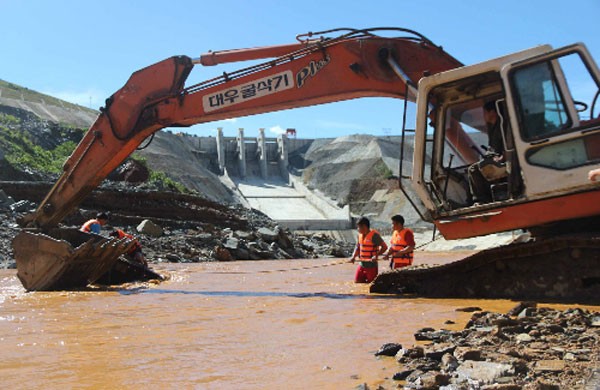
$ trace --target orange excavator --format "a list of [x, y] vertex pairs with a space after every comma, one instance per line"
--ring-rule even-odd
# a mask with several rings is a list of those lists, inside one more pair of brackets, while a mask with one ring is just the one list
[[[415, 132], [405, 138], [414, 140], [413, 172], [407, 176], [401, 168], [401, 186], [424, 218], [433, 222], [447, 238], [461, 238], [522, 228], [548, 233], [554, 223], [582, 226], [581, 232], [594, 231], [600, 210], [599, 185], [586, 181], [584, 172], [600, 160], [600, 122], [593, 114], [598, 95], [586, 102], [573, 99], [559, 63], [563, 55], [578, 57], [598, 90], [600, 76], [597, 67], [582, 44], [554, 51], [544, 46], [471, 66], [465, 66], [421, 34], [404, 28], [374, 28], [370, 29], [339, 29], [299, 35], [295, 44], [257, 48], [210, 52], [197, 59], [181, 56], [172, 57], [133, 73], [125, 85], [108, 99], [101, 113], [63, 167], [65, 171], [35, 212], [23, 219], [27, 227], [12, 241], [19, 277], [27, 290], [78, 288], [93, 282], [127, 250], [127, 243], [57, 227], [59, 222], [146, 139], [162, 128], [190, 125], [235, 117], [364, 97], [393, 97], [417, 103], [417, 128], [409, 131], [404, 120], [402, 133]], [[485, 180], [491, 194], [485, 203], [474, 204], [468, 182], [468, 168], [475, 164], [485, 173], [485, 164], [479, 162], [481, 150], [477, 138], [487, 131], [481, 107], [492, 100], [502, 124], [503, 152], [488, 164], [501, 174]], [[195, 64], [210, 66], [230, 62], [262, 59], [269, 58], [266, 62], [223, 75], [191, 86], [185, 86], [186, 79]], [[397, 37], [381, 36], [382, 31], [401, 35]], [[584, 109], [591, 113], [585, 121], [581, 116]], [[409, 179], [412, 183], [411, 189], [402, 184]], [[393, 283], [384, 283], [387, 287], [398, 287]], [[574, 207], [564, 207], [574, 201]]]

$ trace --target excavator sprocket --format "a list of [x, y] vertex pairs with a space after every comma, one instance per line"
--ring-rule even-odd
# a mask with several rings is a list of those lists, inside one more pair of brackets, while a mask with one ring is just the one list
[[100, 235], [85, 233], [75, 229], [62, 229], [56, 228], [44, 233], [25, 230], [19, 233], [13, 240], [13, 249], [18, 271], [17, 275], [26, 290], [63, 290], [83, 288], [99, 279], [111, 269], [121, 255], [127, 252], [135, 244], [125, 239], [106, 238]]
[[582, 302], [597, 304], [600, 302], [600, 235], [571, 235], [544, 239], [531, 242], [507, 245], [482, 251], [456, 262], [437, 266], [413, 266], [379, 274], [370, 287], [370, 292], [393, 294], [414, 294], [425, 297], [529, 299], [547, 301]]

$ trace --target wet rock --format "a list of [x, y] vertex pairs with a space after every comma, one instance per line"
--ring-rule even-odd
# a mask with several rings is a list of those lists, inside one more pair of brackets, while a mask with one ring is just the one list
[[481, 360], [481, 349], [475, 349], [471, 347], [459, 346], [454, 350], [453, 354], [459, 361], [463, 361], [470, 360], [477, 361]]
[[527, 308], [531, 308], [533, 309], [537, 308], [537, 304], [536, 302], [528, 301], [523, 301], [525, 302], [521, 302], [514, 307], [506, 313], [510, 316], [516, 316], [523, 312], [523, 310]]
[[379, 349], [375, 354], [375, 356], [395, 356], [398, 352], [398, 351], [402, 349], [402, 345], [401, 344], [393, 343], [387, 343], [383, 345], [379, 348]]
[[467, 307], [459, 308], [455, 309], [455, 311], [460, 312], [472, 312], [481, 311], [483, 310], [479, 307], [472, 306], [474, 307]]
[[159, 237], [163, 235], [163, 230], [162, 228], [151, 221], [147, 219], [141, 222], [136, 228], [136, 230], [140, 233], [148, 235], [152, 237]]
[[412, 374], [414, 370], [407, 369], [409, 370], [403, 370], [398, 372], [394, 374], [393, 379], [394, 380], [400, 381], [401, 380], [405, 380], [408, 376]]
[[415, 346], [412, 348], [403, 348], [398, 351], [396, 355], [396, 360], [398, 360], [404, 358], [415, 359], [424, 357], [424, 348], [420, 346]]
[[450, 338], [453, 332], [444, 329], [436, 331], [434, 330], [428, 330], [432, 328], [425, 328], [418, 331], [414, 334], [415, 339], [419, 341], [444, 341]]
[[216, 260], [223, 261], [231, 261], [234, 259], [233, 258], [229, 250], [216, 246], [213, 251], [213, 256]]

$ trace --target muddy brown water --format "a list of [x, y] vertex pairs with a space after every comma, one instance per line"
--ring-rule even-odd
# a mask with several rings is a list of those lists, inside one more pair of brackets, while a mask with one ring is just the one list
[[[384, 343], [396, 341], [411, 346], [414, 342], [413, 332], [422, 327], [458, 329], [463, 327], [471, 314], [454, 310], [468, 306], [478, 306], [485, 310], [507, 312], [516, 303], [503, 300], [475, 300], [403, 298], [368, 294], [368, 286], [351, 283], [355, 266], [335, 259], [300, 260], [163, 265], [155, 266], [160, 272], [169, 274], [170, 280], [161, 284], [131, 285], [109, 291], [57, 292], [24, 292], [13, 270], [0, 270], [0, 374], [3, 388], [165, 388], [230, 389], [295, 388], [350, 389], [362, 383], [388, 386], [399, 365], [391, 358], [377, 358], [372, 354]], [[463, 258], [467, 253], [419, 253], [418, 261], [428, 263]], [[446, 320], [455, 321], [456, 325], [443, 325]]]

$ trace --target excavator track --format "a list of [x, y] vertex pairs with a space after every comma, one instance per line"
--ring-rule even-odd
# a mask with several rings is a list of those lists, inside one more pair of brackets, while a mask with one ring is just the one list
[[512, 244], [479, 252], [464, 259], [448, 264], [436, 266], [413, 266], [380, 274], [371, 285], [370, 291], [374, 293], [395, 294], [412, 294], [425, 297], [530, 299], [545, 301], [582, 302], [596, 304], [600, 303], [600, 235], [581, 235], [560, 236], [524, 243]]

